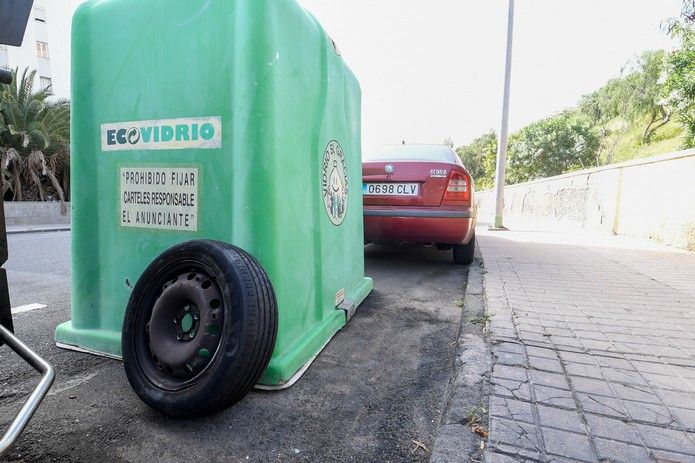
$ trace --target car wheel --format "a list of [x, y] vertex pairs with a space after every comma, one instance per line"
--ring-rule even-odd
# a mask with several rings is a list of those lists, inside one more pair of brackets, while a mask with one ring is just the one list
[[453, 246], [453, 259], [456, 264], [463, 265], [468, 265], [472, 263], [474, 258], [475, 246], [475, 232], [468, 243], [464, 245], [457, 245], [459, 244]]
[[123, 363], [129, 382], [138, 396], [149, 406], [171, 416], [190, 417], [208, 414], [225, 408], [240, 400], [251, 390], [268, 364], [272, 354], [277, 333], [277, 305], [271, 282], [260, 264], [248, 253], [237, 247], [217, 241], [197, 240], [176, 245], [164, 252], [151, 263], [135, 285], [126, 310], [122, 336]]

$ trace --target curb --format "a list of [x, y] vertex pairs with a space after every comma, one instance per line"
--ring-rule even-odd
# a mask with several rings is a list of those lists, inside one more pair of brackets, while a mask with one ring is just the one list
[[9, 226], [6, 231], [7, 235], [17, 234], [40, 233], [44, 233], [64, 231], [70, 231], [71, 229], [70, 225], [62, 225], [64, 226], [47, 227], [43, 227], [31, 228], [32, 227], [10, 229]]
[[433, 463], [474, 462], [483, 460], [483, 451], [486, 446], [486, 438], [472, 431], [473, 425], [478, 425], [481, 432], [486, 433], [488, 428], [489, 385], [492, 365], [492, 356], [487, 331], [487, 324], [483, 279], [484, 272], [482, 258], [477, 249], [475, 262], [470, 265], [463, 304], [462, 321], [457, 346], [454, 369], [447, 391], [444, 408], [436, 434], [430, 461]]

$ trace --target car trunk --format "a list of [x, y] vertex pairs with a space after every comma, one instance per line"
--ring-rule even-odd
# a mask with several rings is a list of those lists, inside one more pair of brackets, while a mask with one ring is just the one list
[[[365, 206], [424, 206], [436, 207], [441, 204], [448, 178], [452, 165], [447, 163], [439, 162], [415, 161], [401, 161], [385, 162], [363, 162], [363, 189]], [[392, 173], [386, 173], [389, 165], [393, 167]]]

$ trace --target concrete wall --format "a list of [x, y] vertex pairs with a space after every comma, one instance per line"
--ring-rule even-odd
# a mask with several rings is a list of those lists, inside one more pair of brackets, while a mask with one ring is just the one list
[[[538, 230], [620, 234], [651, 239], [674, 246], [695, 251], [695, 149], [576, 172], [505, 187], [505, 208], [504, 225], [509, 228]], [[491, 222], [494, 215], [494, 191], [486, 190], [477, 193], [479, 222]]]
[[61, 202], [30, 202], [4, 202], [6, 225], [10, 226], [17, 225], [42, 225], [65, 224], [70, 224], [70, 204], [65, 202], [61, 208]]

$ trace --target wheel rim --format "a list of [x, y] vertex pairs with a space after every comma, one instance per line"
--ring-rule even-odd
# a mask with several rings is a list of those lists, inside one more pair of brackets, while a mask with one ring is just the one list
[[212, 272], [205, 268], [188, 266], [167, 273], [171, 276], [162, 279], [154, 287], [159, 289], [158, 294], [154, 294], [148, 305], [152, 309], [143, 314], [140, 334], [137, 338], [136, 347], [138, 358], [147, 377], [158, 387], [168, 390], [178, 390], [184, 388], [197, 381], [205, 372], [214, 359], [220, 347], [225, 319], [224, 300], [216, 280], [210, 276]]

